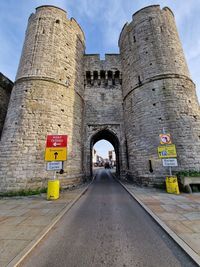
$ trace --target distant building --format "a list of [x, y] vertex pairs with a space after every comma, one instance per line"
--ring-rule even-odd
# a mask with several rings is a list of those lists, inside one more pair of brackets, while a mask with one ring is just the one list
[[98, 155], [96, 150], [93, 148], [92, 151], [92, 160], [93, 166], [98, 167], [96, 166], [101, 167], [103, 165], [104, 161], [104, 159], [100, 156]]
[[93, 166], [96, 162], [97, 164], [97, 153], [95, 149], [93, 147], [92, 154], [92, 158]]
[[108, 155], [109, 161], [112, 165], [112, 166], [116, 166], [116, 155], [114, 150], [110, 150], [112, 151], [108, 151]]

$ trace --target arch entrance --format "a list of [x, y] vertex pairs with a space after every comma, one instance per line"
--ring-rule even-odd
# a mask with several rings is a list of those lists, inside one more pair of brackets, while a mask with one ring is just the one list
[[95, 144], [99, 141], [104, 139], [105, 140], [109, 142], [113, 147], [115, 152], [116, 158], [116, 172], [117, 176], [121, 176], [123, 173], [124, 166], [125, 162], [124, 153], [124, 142], [121, 135], [122, 133], [121, 128], [120, 130], [120, 125], [113, 125], [99, 126], [89, 125], [85, 134], [84, 158], [83, 166], [86, 177], [92, 177], [93, 173], [92, 162], [93, 157], [92, 154], [92, 150]]
[[99, 131], [92, 136], [90, 143], [90, 173], [91, 177], [93, 175], [92, 160], [92, 150], [95, 144], [99, 141], [104, 139], [105, 140], [111, 143], [114, 148], [116, 157], [116, 172], [118, 176], [120, 173], [120, 162], [119, 151], [120, 149], [119, 144], [119, 140], [117, 136], [112, 132], [110, 130], [104, 129]]

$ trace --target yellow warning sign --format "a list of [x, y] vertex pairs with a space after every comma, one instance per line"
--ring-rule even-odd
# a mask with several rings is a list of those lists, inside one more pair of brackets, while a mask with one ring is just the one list
[[176, 148], [174, 144], [170, 144], [172, 145], [163, 145], [158, 147], [158, 154], [159, 158], [175, 158], [177, 157]]
[[67, 158], [67, 148], [65, 147], [60, 147], [62, 148], [57, 147], [55, 148], [46, 148], [45, 153], [45, 161], [65, 161]]
[[177, 178], [176, 176], [171, 176], [173, 177], [166, 177], [166, 187], [167, 193], [178, 194], [180, 194], [179, 189]]

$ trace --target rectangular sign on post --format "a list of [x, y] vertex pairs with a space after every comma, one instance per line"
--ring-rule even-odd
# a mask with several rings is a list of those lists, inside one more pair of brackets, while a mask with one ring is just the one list
[[174, 167], [178, 166], [177, 159], [175, 158], [166, 158], [162, 159], [163, 166], [166, 167]]
[[65, 161], [67, 158], [67, 148], [65, 147], [58, 148], [54, 147], [56, 148], [46, 148], [45, 153], [45, 161]]
[[158, 149], [158, 154], [159, 158], [176, 158], [177, 156], [176, 152], [176, 148], [174, 144], [170, 144], [172, 145], [167, 145], [159, 146]]
[[52, 162], [47, 162], [47, 171], [55, 170], [59, 170], [63, 169], [63, 162], [61, 161], [50, 161]]
[[46, 145], [47, 149], [49, 147], [67, 147], [67, 135], [48, 135], [46, 141]]

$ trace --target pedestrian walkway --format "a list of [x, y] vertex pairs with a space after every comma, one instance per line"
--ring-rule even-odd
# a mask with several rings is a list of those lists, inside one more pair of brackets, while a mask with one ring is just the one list
[[[83, 185], [73, 189], [62, 192], [59, 199], [55, 201], [46, 201], [46, 194], [36, 196], [0, 198], [0, 267], [12, 266], [35, 245], [37, 241], [41, 239], [73, 204], [87, 189], [87, 185]], [[174, 195], [166, 193], [162, 190], [151, 188], [147, 188], [137, 187], [131, 184], [123, 183], [126, 188], [151, 215], [166, 229], [172, 232], [175, 236], [179, 237], [183, 244], [186, 244], [193, 252], [189, 254], [200, 264], [200, 193]]]
[[46, 194], [26, 197], [10, 197], [0, 198], [0, 267], [8, 266], [8, 264], [13, 267], [16, 262], [35, 245], [37, 241], [41, 239], [51, 228], [55, 223], [71, 206], [80, 196], [86, 189], [88, 185], [82, 185], [72, 189], [70, 189], [62, 192], [59, 199], [55, 201], [46, 201]]
[[151, 214], [164, 229], [168, 231], [175, 240], [178, 241], [177, 236], [182, 242], [182, 246], [188, 251], [191, 247], [191, 256], [195, 258], [200, 265], [200, 193], [191, 193], [193, 194], [182, 193], [179, 195], [169, 194], [164, 191], [159, 189], [142, 187], [138, 187], [132, 184], [126, 183], [122, 183], [125, 187], [144, 208]]

